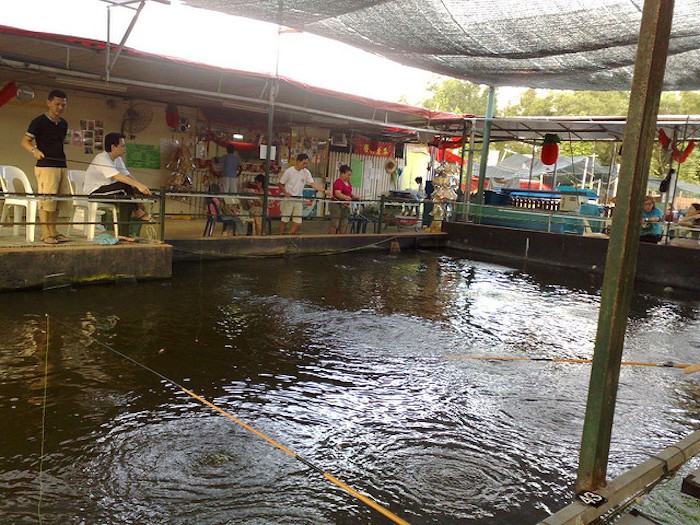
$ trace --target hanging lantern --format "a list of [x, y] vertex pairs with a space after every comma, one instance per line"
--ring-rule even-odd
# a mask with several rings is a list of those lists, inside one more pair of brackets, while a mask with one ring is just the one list
[[176, 105], [172, 104], [168, 104], [166, 107], [165, 116], [166, 123], [169, 128], [174, 131], [177, 131], [180, 125], [180, 118], [178, 110]]
[[663, 128], [659, 128], [658, 132], [659, 142], [664, 152], [671, 151], [671, 156], [673, 160], [679, 163], [684, 163], [695, 147], [695, 141], [693, 140], [688, 141], [685, 148], [681, 151], [675, 141], [671, 141]]
[[10, 100], [16, 96], [17, 92], [16, 86], [14, 80], [6, 84], [0, 91], [0, 106], [4, 105]]
[[544, 165], [552, 165], [556, 163], [558, 156], [558, 144], [561, 140], [557, 134], [545, 134], [542, 145], [541, 154], [541, 160]]

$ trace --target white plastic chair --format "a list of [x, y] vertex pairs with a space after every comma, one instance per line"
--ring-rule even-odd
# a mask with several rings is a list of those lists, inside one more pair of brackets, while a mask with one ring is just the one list
[[[10, 207], [14, 207], [13, 234], [19, 236], [19, 229], [22, 222], [22, 208], [24, 208], [26, 213], [26, 226], [25, 233], [27, 242], [34, 242], [36, 219], [38, 206], [38, 202], [34, 197], [35, 195], [30, 182], [26, 174], [19, 168], [12, 166], [0, 166], [0, 183], [2, 191], [5, 196], [4, 200], [4, 204], [0, 221], [0, 230], [7, 219], [8, 212]], [[11, 193], [24, 193], [28, 197], [12, 196], [7, 196]]]
[[86, 172], [81, 170], [68, 170], [68, 176], [71, 194], [73, 196], [72, 205], [68, 229], [68, 235], [70, 235], [71, 227], [74, 227], [74, 217], [77, 209], [84, 209], [85, 225], [85, 229], [87, 240], [92, 240], [95, 234], [95, 227], [97, 222], [98, 210], [110, 211], [113, 219], [114, 235], [118, 237], [118, 219], [117, 206], [113, 203], [95, 201], [84, 195], [83, 188]]

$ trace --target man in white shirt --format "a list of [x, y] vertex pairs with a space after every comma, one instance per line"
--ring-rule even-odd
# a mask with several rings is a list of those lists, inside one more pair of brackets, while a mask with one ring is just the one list
[[[150, 189], [132, 177], [125, 165], [122, 157], [126, 152], [125, 135], [117, 133], [110, 133], [105, 136], [104, 143], [104, 151], [95, 156], [86, 172], [83, 188], [84, 193], [88, 195], [92, 194], [107, 195], [151, 195]], [[120, 206], [120, 214], [125, 212], [124, 217], [132, 217], [139, 220], [148, 221], [150, 217], [142, 205], [128, 203]]]
[[291, 218], [292, 224], [289, 231], [290, 235], [296, 234], [302, 223], [302, 214], [303, 208], [302, 204], [303, 190], [306, 185], [308, 185], [320, 192], [323, 192], [330, 197], [330, 191], [326, 191], [315, 182], [310, 172], [307, 168], [309, 160], [308, 155], [302, 153], [297, 156], [295, 165], [285, 170], [279, 182], [279, 188], [288, 199], [283, 200], [280, 205], [281, 212], [279, 234], [284, 235], [286, 231], [286, 227]]

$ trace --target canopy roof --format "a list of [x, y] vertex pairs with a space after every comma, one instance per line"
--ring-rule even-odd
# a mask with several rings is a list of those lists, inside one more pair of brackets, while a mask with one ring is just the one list
[[[644, 0], [345, 0], [338, 2], [321, 0], [184, 0], [190, 6], [276, 23], [344, 42], [400, 63], [491, 86], [519, 86], [551, 89], [630, 90]], [[700, 6], [697, 0], [676, 0], [664, 85], [665, 90], [700, 90]]]
[[[468, 115], [458, 115], [336, 92], [300, 83], [288, 78], [275, 79], [271, 76], [216, 67], [124, 48], [112, 71], [110, 82], [104, 82], [106, 42], [84, 38], [28, 31], [0, 25], [0, 81], [64, 87], [70, 91], [75, 89], [118, 97], [184, 105], [198, 108], [212, 121], [232, 122], [255, 129], [266, 129], [270, 88], [277, 79], [279, 88], [275, 110], [275, 125], [283, 129], [291, 125], [323, 127], [346, 133], [354, 130], [377, 138], [399, 142], [430, 142], [435, 135], [461, 136], [466, 123], [468, 137], [473, 124], [475, 141], [480, 142], [483, 137], [485, 118]], [[492, 119], [491, 141], [540, 141], [546, 133], [558, 133], [563, 141], [621, 141], [624, 131], [625, 117], [519, 117]], [[700, 139], [700, 116], [660, 116], [659, 123], [671, 137], [675, 131], [679, 137]]]

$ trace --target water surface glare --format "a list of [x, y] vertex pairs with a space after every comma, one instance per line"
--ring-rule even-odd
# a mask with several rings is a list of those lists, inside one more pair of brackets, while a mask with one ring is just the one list
[[[546, 362], [502, 362], [446, 358], [457, 355], [478, 355], [586, 359], [592, 357], [599, 303], [598, 286], [590, 277], [547, 270], [519, 269], [432, 252], [365, 254], [179, 265], [171, 281], [4, 294], [0, 309], [0, 421], [0, 524], [37, 524], [39, 499], [44, 524], [387, 524], [391, 522], [258, 437], [201, 404], [161, 378], [104, 348], [108, 345], [199, 394], [415, 525], [442, 524], [524, 525], [538, 522], [571, 501], [591, 365]], [[622, 370], [608, 476], [616, 476], [699, 428], [700, 379], [676, 369], [625, 366]], [[623, 360], [630, 361], [691, 363], [700, 361], [700, 303], [696, 297], [664, 296], [647, 291], [634, 293]], [[663, 504], [655, 518], [674, 525], [700, 522], [700, 508], [691, 500], [685, 505]], [[44, 387], [47, 391], [43, 471], [39, 477]]]

